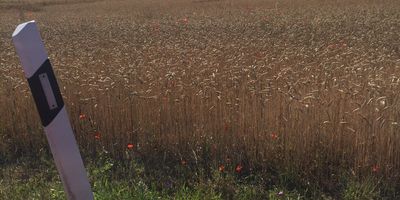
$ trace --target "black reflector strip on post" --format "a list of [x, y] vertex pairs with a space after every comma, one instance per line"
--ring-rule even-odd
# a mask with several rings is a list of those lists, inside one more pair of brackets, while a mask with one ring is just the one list
[[47, 59], [34, 74], [32, 77], [28, 78], [28, 82], [31, 90], [41, 119], [42, 125], [46, 127], [57, 115], [60, 111], [63, 108], [64, 104], [59, 87], [56, 80], [50, 61]]

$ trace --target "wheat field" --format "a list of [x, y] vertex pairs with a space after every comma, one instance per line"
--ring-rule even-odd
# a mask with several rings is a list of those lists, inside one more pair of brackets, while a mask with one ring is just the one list
[[[340, 183], [341, 173], [348, 173], [355, 177], [374, 176], [400, 186], [400, 3], [396, 1], [360, 1], [286, 0], [281, 1], [265, 0], [198, 1], [194, 0], [73, 1], [0, 1], [0, 162], [4, 163], [21, 156], [33, 156], [48, 149], [36, 109], [11, 40], [11, 34], [17, 24], [34, 19], [38, 24], [61, 88], [82, 154], [90, 157], [103, 150], [122, 160], [137, 156], [149, 165], [192, 165], [207, 170], [230, 165], [243, 167], [243, 174], [290, 170], [302, 177], [305, 182], [318, 183], [329, 189]], [[133, 146], [133, 154], [126, 154], [128, 144]]]

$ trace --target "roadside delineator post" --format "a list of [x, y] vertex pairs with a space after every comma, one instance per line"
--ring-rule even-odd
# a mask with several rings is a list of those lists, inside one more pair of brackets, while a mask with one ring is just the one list
[[69, 200], [89, 200], [93, 199], [93, 194], [73, 132], [54, 73], [35, 21], [29, 21], [18, 25], [13, 34], [12, 39], [24, 70], [25, 76], [27, 78], [37, 109], [39, 113], [52, 154], [66, 193]]

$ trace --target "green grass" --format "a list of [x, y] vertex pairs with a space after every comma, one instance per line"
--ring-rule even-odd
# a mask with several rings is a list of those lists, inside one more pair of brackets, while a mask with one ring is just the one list
[[367, 179], [362, 182], [352, 181], [349, 182], [343, 194], [343, 199], [346, 200], [360, 199], [361, 200], [375, 199], [379, 199], [379, 193], [378, 182], [376, 182], [372, 179]]
[[[302, 182], [293, 180], [289, 181], [290, 177], [295, 180], [295, 176], [282, 174], [278, 181], [269, 184], [268, 177], [274, 175], [256, 174], [240, 175], [236, 173], [227, 171], [221, 172], [215, 169], [210, 176], [205, 175], [202, 170], [180, 165], [175, 168], [185, 173], [185, 170], [192, 171], [193, 176], [174, 176], [165, 171], [149, 167], [137, 160], [123, 161], [117, 161], [112, 159], [105, 154], [100, 154], [98, 158], [86, 161], [95, 199], [164, 199], [193, 200], [208, 199], [212, 200], [225, 199], [255, 199], [287, 200], [308, 199], [343, 199], [347, 200], [366, 199], [397, 199], [396, 190], [385, 197], [379, 180], [370, 178], [360, 181], [349, 175], [343, 178], [343, 188], [335, 194], [331, 194], [318, 190], [318, 187], [302, 185], [293, 186], [291, 182]], [[49, 156], [44, 156], [40, 159], [24, 158], [1, 166], [0, 181], [0, 195], [2, 199], [65, 199], [63, 188], [53, 163]]]

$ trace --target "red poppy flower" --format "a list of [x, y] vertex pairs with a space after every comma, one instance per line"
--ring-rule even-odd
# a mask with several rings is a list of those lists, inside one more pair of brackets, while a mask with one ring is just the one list
[[238, 164], [235, 169], [235, 170], [237, 173], [241, 173], [243, 169], [243, 166], [240, 164]]
[[82, 120], [86, 119], [86, 115], [84, 114], [80, 114], [79, 117], [80, 120]]
[[379, 172], [380, 168], [380, 167], [376, 164], [372, 166], [372, 171], [375, 173]]
[[273, 133], [270, 135], [273, 140], [274, 140], [278, 139], [278, 135], [275, 133]]
[[220, 165], [218, 169], [220, 172], [224, 172], [225, 168], [225, 166], [224, 165]]
[[31, 18], [33, 16], [33, 12], [27, 12], [26, 15], [27, 17]]
[[187, 161], [185, 160], [181, 160], [181, 164], [184, 165], [188, 164], [187, 163]]
[[133, 149], [134, 148], [134, 144], [130, 143], [128, 143], [127, 146], [128, 149]]
[[226, 121], [224, 124], [224, 130], [227, 131], [228, 131], [229, 127], [229, 125]]
[[95, 136], [95, 139], [99, 140], [101, 136], [102, 135], [98, 132], [96, 132], [94, 138]]

